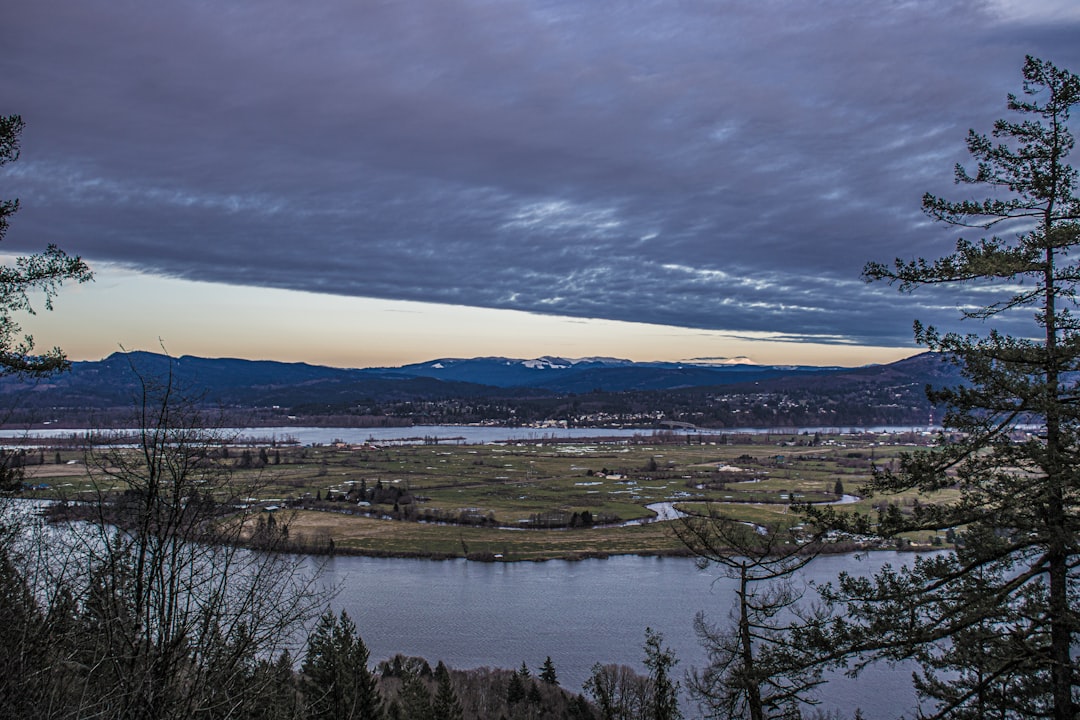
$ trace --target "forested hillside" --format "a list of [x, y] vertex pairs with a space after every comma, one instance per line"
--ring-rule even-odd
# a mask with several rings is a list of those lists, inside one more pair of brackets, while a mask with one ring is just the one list
[[[519, 384], [501, 386], [453, 379], [463, 372], [443, 380], [408, 368], [389, 370], [346, 370], [299, 364], [183, 357], [170, 364], [168, 356], [145, 353], [115, 354], [101, 361], [74, 363], [71, 372], [43, 380], [0, 377], [0, 400], [8, 399], [10, 425], [24, 426], [47, 421], [54, 425], [89, 426], [127, 423], [130, 406], [139, 397], [142, 379], [159, 378], [172, 371], [175, 381], [208, 405], [224, 409], [242, 424], [275, 425], [301, 424], [355, 426], [492, 422], [507, 424], [554, 422], [571, 426], [656, 428], [672, 422], [704, 428], [899, 425], [926, 425], [936, 414], [924, 395], [926, 385], [947, 385], [956, 380], [955, 367], [928, 353], [887, 365], [848, 369], [769, 368], [687, 369], [624, 362], [593, 363], [563, 376], [525, 368], [511, 371]], [[469, 361], [468, 376], [479, 378], [487, 367], [498, 382], [509, 382], [505, 359]]]

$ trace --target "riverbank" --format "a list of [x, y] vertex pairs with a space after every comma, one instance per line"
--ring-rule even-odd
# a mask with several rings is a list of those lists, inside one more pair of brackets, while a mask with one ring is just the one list
[[[279, 523], [289, 524], [287, 551], [321, 556], [332, 555], [385, 558], [444, 560], [467, 560], [475, 562], [540, 562], [556, 560], [575, 561], [623, 556], [687, 558], [694, 556], [677, 536], [673, 524], [680, 520], [658, 520], [653, 522], [592, 528], [558, 530], [491, 528], [439, 525], [310, 511], [300, 511], [283, 516]], [[818, 547], [819, 554], [838, 554], [876, 550], [897, 550], [889, 544], [837, 539]], [[928, 551], [941, 548], [928, 545], [909, 544], [906, 549], [913, 551]]]

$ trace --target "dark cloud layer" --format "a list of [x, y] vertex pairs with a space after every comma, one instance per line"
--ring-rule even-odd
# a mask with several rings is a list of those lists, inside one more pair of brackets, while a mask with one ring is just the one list
[[9, 236], [9, 250], [30, 250], [52, 241], [93, 261], [112, 261], [175, 277], [330, 293], [489, 307], [875, 344], [907, 343], [912, 318], [951, 321], [965, 296], [921, 293], [910, 299], [858, 280], [865, 261], [947, 251], [957, 233], [928, 224], [918, 209], [922, 192], [953, 193], [951, 166], [964, 159], [963, 138], [969, 126], [986, 131], [1020, 84], [1020, 68], [1028, 52], [1080, 71], [1080, 12], [1040, 12], [1040, 2], [986, 3], [969, 0], [709, 0], [591, 3], [568, 0], [440, 0], [295, 3], [282, 0], [16, 0], [6, 4], [0, 28], [1, 113], [19, 112], [27, 122], [22, 159], [1, 175], [0, 197], [20, 196], [24, 207]]

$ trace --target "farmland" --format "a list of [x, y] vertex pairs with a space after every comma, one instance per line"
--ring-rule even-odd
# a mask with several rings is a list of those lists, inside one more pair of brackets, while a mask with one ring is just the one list
[[[527, 560], [633, 553], [672, 554], [682, 550], [671, 528], [671, 513], [717, 511], [756, 525], [798, 525], [801, 521], [793, 503], [842, 503], [845, 510], [870, 513], [881, 500], [857, 498], [858, 488], [874, 467], [888, 467], [904, 451], [919, 451], [932, 440], [928, 435], [906, 433], [819, 436], [801, 435], [731, 435], [721, 442], [689, 443], [673, 438], [638, 438], [631, 442], [529, 442], [473, 445], [435, 444], [379, 446], [373, 444], [289, 446], [223, 444], [209, 448], [208, 458], [230, 479], [215, 490], [217, 502], [242, 503], [287, 526], [294, 545], [314, 551], [433, 557], [467, 556], [482, 559]], [[76, 449], [41, 448], [27, 452], [27, 496], [77, 500], [91, 492], [124, 490]], [[904, 507], [915, 503], [914, 496], [887, 499]], [[941, 538], [909, 538], [917, 544], [939, 543]]]

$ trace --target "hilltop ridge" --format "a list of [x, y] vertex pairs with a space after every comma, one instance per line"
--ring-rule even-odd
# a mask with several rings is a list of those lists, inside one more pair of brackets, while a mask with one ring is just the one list
[[668, 420], [704, 427], [767, 425], [911, 423], [932, 416], [923, 391], [926, 384], [952, 384], [958, 380], [954, 368], [928, 352], [889, 364], [851, 368], [802, 366], [720, 365], [689, 362], [637, 362], [612, 358], [444, 358], [392, 368], [343, 369], [299, 363], [185, 356], [174, 358], [150, 352], [117, 352], [99, 361], [75, 362], [70, 372], [37, 382], [10, 377], [0, 379], [0, 400], [12, 409], [9, 424], [42, 422], [76, 423], [130, 409], [141, 394], [140, 379], [163, 377], [170, 368], [175, 381], [208, 404], [252, 417], [265, 424], [311, 423], [376, 424], [499, 422], [511, 424], [543, 421], [649, 426]]

